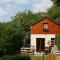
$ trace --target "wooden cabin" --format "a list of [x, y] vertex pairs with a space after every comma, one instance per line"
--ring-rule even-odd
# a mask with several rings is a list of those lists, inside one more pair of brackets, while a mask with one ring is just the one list
[[38, 21], [34, 24], [31, 26], [31, 45], [34, 46], [35, 50], [35, 52], [40, 52], [44, 51], [45, 47], [50, 47], [50, 46], [54, 47], [55, 43], [55, 36], [56, 34], [60, 34], [60, 25], [55, 22], [55, 21], [50, 19], [46, 17]]

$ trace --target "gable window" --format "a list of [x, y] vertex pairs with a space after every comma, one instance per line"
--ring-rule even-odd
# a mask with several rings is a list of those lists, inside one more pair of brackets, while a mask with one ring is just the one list
[[44, 31], [48, 31], [48, 23], [44, 23], [43, 26]]

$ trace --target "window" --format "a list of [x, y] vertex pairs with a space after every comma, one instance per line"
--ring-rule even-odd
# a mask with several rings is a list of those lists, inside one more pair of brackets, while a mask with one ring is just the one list
[[51, 38], [51, 46], [53, 47], [55, 44], [55, 38]]
[[44, 31], [48, 31], [48, 23], [44, 23], [43, 26]]

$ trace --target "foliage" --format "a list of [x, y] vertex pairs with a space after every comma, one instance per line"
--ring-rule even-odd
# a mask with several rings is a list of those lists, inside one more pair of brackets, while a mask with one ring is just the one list
[[60, 6], [60, 0], [52, 0], [55, 5]]
[[56, 37], [56, 44], [59, 50], [60, 50], [60, 34], [57, 34]]
[[[6, 59], [13, 60], [43, 60], [43, 56], [35, 56], [31, 55], [33, 56], [29, 56], [25, 55], [27, 56], [16, 54], [18, 55], [8, 55], [1, 57], [0, 56], [0, 60], [8, 60]], [[44, 56], [44, 60], [48, 60], [47, 56]]]
[[41, 12], [37, 13], [33, 13], [33, 12], [29, 10], [27, 12], [26, 10], [22, 12], [18, 12], [15, 16], [12, 17], [12, 21], [4, 23], [0, 23], [0, 52], [1, 54], [0, 55], [5, 54], [15, 54], [20, 51], [20, 47], [29, 47], [30, 45], [30, 29], [32, 24], [39, 20], [41, 19], [39, 18], [42, 18], [47, 14], [43, 12], [39, 13]]
[[13, 60], [30, 60], [30, 57], [29, 56], [25, 56], [17, 55], [5, 55], [7, 56], [0, 57], [0, 60], [8, 60], [6, 59]]
[[52, 6], [52, 7], [48, 9], [47, 16], [52, 19], [56, 21], [58, 23], [60, 23], [60, 13], [59, 15], [60, 11], [60, 7], [54, 6]]
[[[16, 29], [17, 28], [12, 25], [14, 24], [8, 23], [3, 23], [0, 28], [2, 28], [0, 30], [1, 30], [0, 43], [0, 52], [2, 50], [4, 54], [13, 54], [17, 52], [18, 50], [19, 48], [20, 50], [20, 40], [22, 38], [17, 31]], [[17, 33], [16, 34], [16, 32], [17, 32]], [[21, 38], [20, 38], [20, 37], [21, 37]]]
[[[25, 43], [21, 46], [29, 47], [30, 43], [30, 31], [31, 25], [41, 18], [45, 16], [47, 14], [42, 12], [40, 13], [33, 13], [32, 11], [28, 10], [29, 11], [19, 12], [13, 17], [12, 18], [13, 25], [14, 24], [21, 30], [19, 31], [23, 33], [20, 33], [23, 35], [23, 39], [21, 40]], [[43, 14], [42, 15], [42, 13], [43, 13]], [[24, 46], [24, 44], [25, 44], [25, 45]]]

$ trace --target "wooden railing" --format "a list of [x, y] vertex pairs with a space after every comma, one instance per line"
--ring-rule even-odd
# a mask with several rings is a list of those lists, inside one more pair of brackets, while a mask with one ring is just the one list
[[30, 49], [32, 48], [21, 48], [20, 52], [25, 54], [27, 53], [30, 54], [28, 53], [32, 53], [34, 52]]

